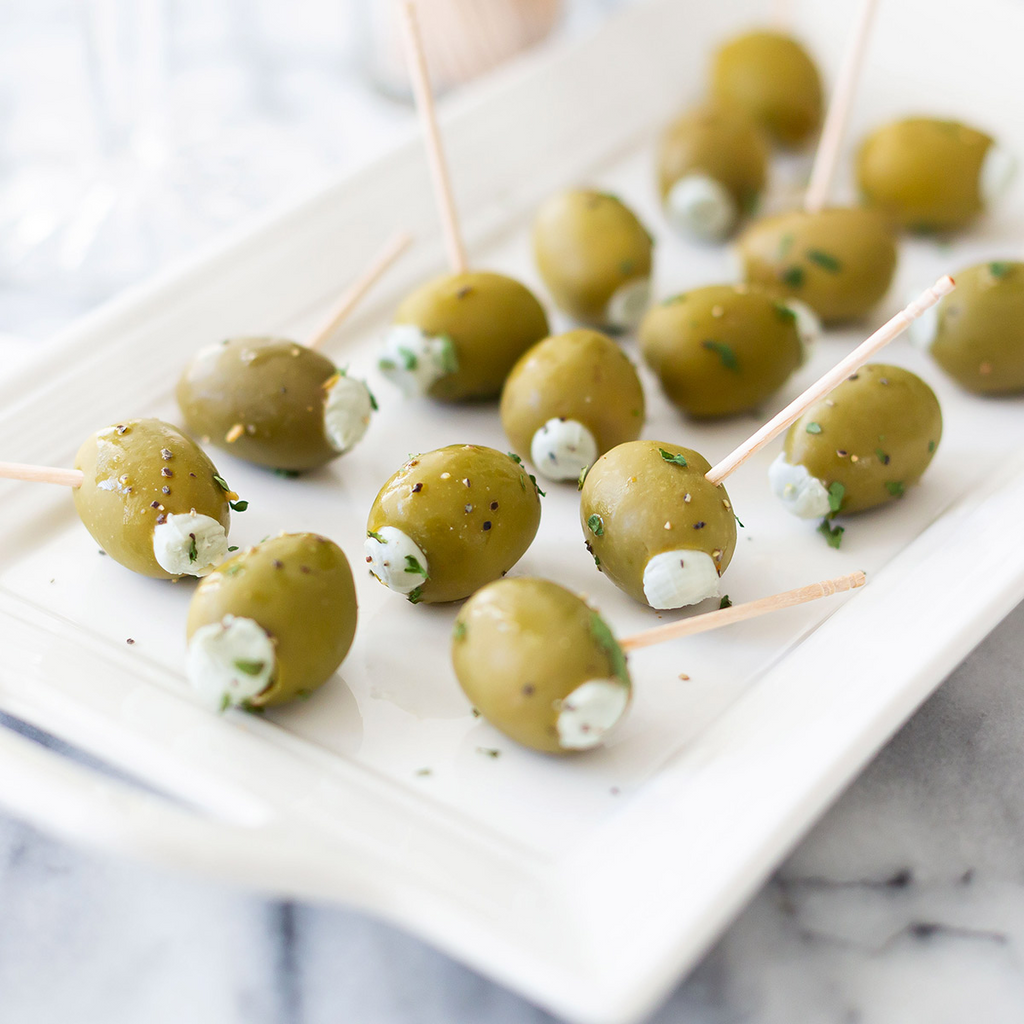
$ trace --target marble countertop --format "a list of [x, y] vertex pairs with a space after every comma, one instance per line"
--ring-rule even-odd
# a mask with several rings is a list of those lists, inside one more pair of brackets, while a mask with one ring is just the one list
[[[651, 1021], [702, 1024], [956, 1024], [980, 1018], [988, 1024], [1024, 1021], [1024, 692], [1018, 684], [1024, 656], [1024, 605], [1003, 622], [904, 727], [792, 854]], [[0, 1024], [333, 1024], [340, 1020], [366, 1024], [521, 1024], [551, 1020], [550, 1016], [394, 929], [347, 910], [263, 899], [246, 892], [103, 858], [65, 845], [0, 815]], [[41, 193], [26, 192], [24, 169], [60, 164], [61, 145], [39, 128], [39, 112], [51, 101], [33, 67], [44, 38], [50, 55], [75, 53], [74, 3], [12, 0], [0, 24], [0, 231], [0, 372], [10, 369], [59, 325], [269, 201], [312, 186], [339, 168], [383, 149], [412, 115], [367, 89], [350, 62], [335, 62], [318, 26], [324, 0], [302, 0], [283, 32], [280, 5], [223, 0], [208, 6], [180, 3], [173, 43], [192, 55], [181, 80], [190, 88], [216, 94], [231, 125], [238, 166], [232, 179], [212, 181], [189, 219], [147, 225], [147, 245], [131, 215], [145, 209], [146, 195], [115, 203], [94, 186], [26, 218]], [[152, 188], [203, 188], [203, 169], [176, 154], [159, 160]], [[258, 9], [265, 29], [228, 48], [232, 19]], [[577, 0], [567, 32], [599, 16], [617, 0]], [[256, 141], [276, 151], [277, 160], [258, 174], [240, 159]], [[353, 46], [339, 14], [335, 44], [345, 53]], [[190, 122], [189, 146], [202, 146], [203, 125]]]

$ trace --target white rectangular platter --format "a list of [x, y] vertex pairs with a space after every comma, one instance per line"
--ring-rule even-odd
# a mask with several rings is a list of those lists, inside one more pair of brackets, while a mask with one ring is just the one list
[[[638, 1021], [667, 992], [818, 814], [973, 645], [1024, 595], [1024, 551], [1015, 529], [1024, 500], [1024, 406], [1018, 401], [979, 401], [957, 391], [923, 355], [901, 341], [885, 357], [923, 374], [943, 401], [946, 434], [924, 483], [891, 508], [851, 520], [839, 552], [773, 502], [764, 478], [776, 446], [737, 472], [728, 488], [745, 527], [722, 589], [738, 602], [863, 567], [871, 578], [865, 590], [633, 656], [636, 702], [628, 722], [606, 750], [562, 762], [521, 750], [472, 715], [449, 669], [448, 639], [454, 608], [412, 607], [359, 573], [360, 633], [338, 676], [310, 700], [264, 716], [211, 714], [194, 700], [182, 676], [184, 616], [193, 586], [137, 579], [98, 553], [61, 488], [5, 483], [0, 487], [0, 709], [91, 753], [145, 785], [113, 780], [0, 728], [0, 805], [39, 826], [104, 849], [308, 899], [341, 900], [396, 922], [565, 1017], [593, 1023]], [[506, 447], [493, 408], [405, 403], [374, 371], [375, 342], [400, 294], [443, 266], [422, 150], [414, 139], [387, 158], [84, 320], [0, 391], [0, 453], [6, 459], [69, 466], [79, 443], [98, 426], [141, 414], [175, 419], [172, 386], [188, 357], [213, 340], [251, 332], [302, 337], [393, 228], [412, 229], [421, 241], [331, 349], [339, 362], [369, 376], [383, 407], [363, 445], [325, 471], [291, 481], [215, 454], [221, 472], [252, 506], [233, 520], [232, 542], [246, 545], [280, 530], [317, 530], [340, 542], [358, 568], [368, 506], [379, 487], [410, 453], [464, 440]], [[474, 262], [519, 276], [541, 292], [529, 255], [527, 223], [535, 205], [560, 186], [591, 182], [626, 197], [658, 237], [657, 296], [735, 276], [727, 249], [691, 247], [669, 235], [652, 192], [652, 142], [663, 123], [700, 93], [707, 56], [718, 39], [758, 19], [762, 3], [647, 0], [571, 50], [543, 53], [516, 65], [446, 111], [445, 131]], [[1024, 9], [1004, 0], [883, 3], [850, 138], [903, 112], [943, 113], [990, 128], [1007, 147], [1024, 154], [1024, 93], [1018, 87]], [[764, 415], [780, 407], [898, 307], [904, 292], [978, 260], [1016, 255], [1024, 238], [1024, 199], [1018, 186], [998, 214], [961, 242], [907, 241], [890, 300], [860, 328], [831, 333]], [[587, 594], [622, 636], [658, 621], [596, 573], [579, 531], [575, 488], [549, 487], [539, 537], [514, 573], [548, 576]], [[716, 461], [756, 426], [755, 418], [709, 426], [681, 421], [645, 374], [650, 410], [644, 436], [685, 443]], [[796, 24], [825, 68], [834, 70], [855, 11], [850, 1], [799, 5]]]

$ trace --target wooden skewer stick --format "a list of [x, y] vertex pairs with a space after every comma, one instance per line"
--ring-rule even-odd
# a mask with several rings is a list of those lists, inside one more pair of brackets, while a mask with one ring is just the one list
[[384, 248], [380, 251], [369, 267], [347, 288], [327, 320], [313, 335], [306, 344], [308, 348], [317, 349], [325, 343], [362, 300], [371, 288], [406, 250], [412, 242], [412, 236], [404, 232], [399, 232], [391, 238]]
[[900, 334], [917, 318], [955, 288], [955, 283], [951, 276], [945, 276], [880, 328], [831, 370], [824, 375], [748, 439], [706, 473], [706, 480], [716, 485], [725, 479], [749, 458], [768, 444], [800, 417], [807, 408], [830, 392]]
[[427, 152], [434, 185], [435, 197], [441, 217], [450, 264], [454, 273], [465, 273], [468, 267], [465, 246], [462, 238], [455, 208], [448, 168], [441, 142], [434, 101], [423, 44], [414, 3], [405, 1], [402, 5], [401, 20], [405, 48], [417, 107], [426, 138]]
[[657, 627], [635, 634], [619, 642], [624, 650], [634, 650], [686, 636], [690, 636], [794, 606], [864, 586], [866, 582], [866, 575], [862, 572], [855, 572], [837, 578], [809, 585], [761, 599], [714, 611]]
[[40, 466], [10, 462], [0, 462], [0, 478], [14, 479], [32, 482], [41, 482], [73, 487], [80, 487], [85, 476], [80, 470]]
[[859, 18], [853, 37], [848, 46], [833, 96], [828, 108], [804, 201], [804, 210], [809, 213], [818, 213], [826, 203], [838, 161], [849, 113], [858, 82], [878, 0], [862, 0]]

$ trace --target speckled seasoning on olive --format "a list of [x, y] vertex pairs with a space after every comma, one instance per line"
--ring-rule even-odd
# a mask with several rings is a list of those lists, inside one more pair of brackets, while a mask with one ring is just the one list
[[764, 289], [746, 285], [725, 285], [696, 288], [656, 305], [647, 313], [639, 329], [639, 344], [645, 360], [658, 377], [668, 398], [682, 411], [694, 417], [720, 417], [752, 410], [777, 391], [804, 360], [805, 344], [813, 341], [819, 331], [815, 315], [798, 300], [783, 300]]
[[414, 602], [435, 603], [459, 600], [506, 573], [524, 554], [536, 534], [540, 520], [540, 490], [517, 457], [478, 445], [453, 445], [412, 458], [386, 482], [372, 505], [367, 524], [366, 557], [372, 573], [385, 585]]
[[581, 329], [547, 338], [527, 351], [512, 370], [501, 395], [501, 422], [513, 449], [530, 455], [538, 473], [550, 479], [576, 481], [589, 465], [611, 447], [639, 436], [646, 415], [643, 389], [632, 363], [616, 342], [595, 330]]
[[355, 637], [357, 606], [353, 577], [345, 554], [333, 541], [313, 533], [280, 534], [239, 553], [205, 579], [197, 589], [190, 605], [187, 624], [189, 647], [187, 666], [190, 681], [208, 703], [222, 708], [233, 705], [260, 708], [307, 696], [330, 679], [345, 657]]
[[425, 283], [404, 299], [397, 310], [393, 326], [387, 332], [378, 365], [384, 375], [410, 395], [427, 395], [442, 402], [496, 398], [516, 360], [533, 344], [550, 334], [546, 314], [535, 296], [521, 283], [501, 274], [477, 271], [444, 276]]
[[857, 318], [868, 312], [888, 291], [896, 267], [897, 255], [895, 238], [886, 216], [870, 208], [828, 207], [818, 212], [794, 211], [762, 219], [750, 225], [738, 240], [738, 249], [746, 280], [800, 300], [808, 305], [824, 322], [835, 322]]
[[541, 751], [560, 755], [600, 746], [624, 716], [631, 699], [631, 684], [624, 653], [604, 620], [579, 597], [556, 583], [540, 579], [516, 578], [494, 582], [478, 591], [461, 609], [453, 630], [451, 651], [456, 677], [474, 708], [492, 725], [520, 744]]
[[[604, 455], [590, 470], [582, 488], [580, 515], [586, 544], [604, 574], [632, 598], [656, 608], [676, 608], [718, 595], [719, 578], [730, 563], [736, 544], [736, 520], [725, 487], [707, 482], [710, 465], [698, 452], [665, 442], [642, 440], [620, 445]], [[602, 532], [598, 533], [590, 527], [599, 520]]]
[[[231, 507], [243, 512], [247, 503], [239, 501], [203, 451], [173, 426], [157, 419], [128, 420], [98, 431], [85, 441], [75, 458], [74, 467], [83, 473], [83, 483], [72, 490], [75, 505], [84, 525], [106, 553], [126, 567], [145, 576], [167, 579], [190, 575], [205, 575], [225, 556]], [[173, 486], [167, 487], [164, 469], [171, 468]]]
[[534, 253], [539, 271], [557, 306], [580, 323], [600, 329], [622, 331], [635, 327], [649, 303], [653, 253], [653, 238], [633, 212], [616, 196], [589, 189], [574, 189], [555, 195], [543, 204], [535, 219], [532, 233]]

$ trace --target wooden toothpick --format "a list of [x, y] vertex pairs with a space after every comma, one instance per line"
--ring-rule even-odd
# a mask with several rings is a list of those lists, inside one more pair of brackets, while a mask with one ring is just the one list
[[861, 587], [866, 584], [866, 575], [862, 572], [856, 572], [836, 578], [809, 585], [761, 599], [714, 611], [644, 631], [619, 641], [624, 650], [635, 650], [682, 637], [701, 633], [783, 609]]
[[327, 320], [312, 336], [307, 343], [308, 348], [317, 349], [325, 343], [355, 308], [371, 288], [409, 246], [413, 236], [402, 231], [392, 237], [361, 276], [348, 287]]
[[862, 0], [859, 18], [854, 34], [848, 45], [843, 64], [825, 119], [804, 201], [804, 210], [809, 213], [818, 213], [826, 203], [838, 161], [849, 113], [856, 90], [878, 0]]
[[13, 479], [34, 482], [42, 482], [78, 488], [83, 483], [84, 475], [80, 470], [40, 466], [11, 462], [0, 462], [0, 478]]
[[442, 222], [449, 260], [453, 273], [465, 273], [468, 267], [466, 253], [456, 213], [448, 169], [440, 137], [433, 94], [414, 3], [405, 1], [401, 7], [403, 38], [417, 107], [426, 138], [427, 153], [434, 185], [435, 196]]
[[955, 283], [951, 277], [945, 276], [880, 328], [831, 370], [823, 376], [748, 439], [706, 473], [706, 479], [713, 484], [719, 484], [749, 458], [768, 444], [800, 417], [807, 408], [830, 392], [906, 329], [912, 322], [954, 289]]

